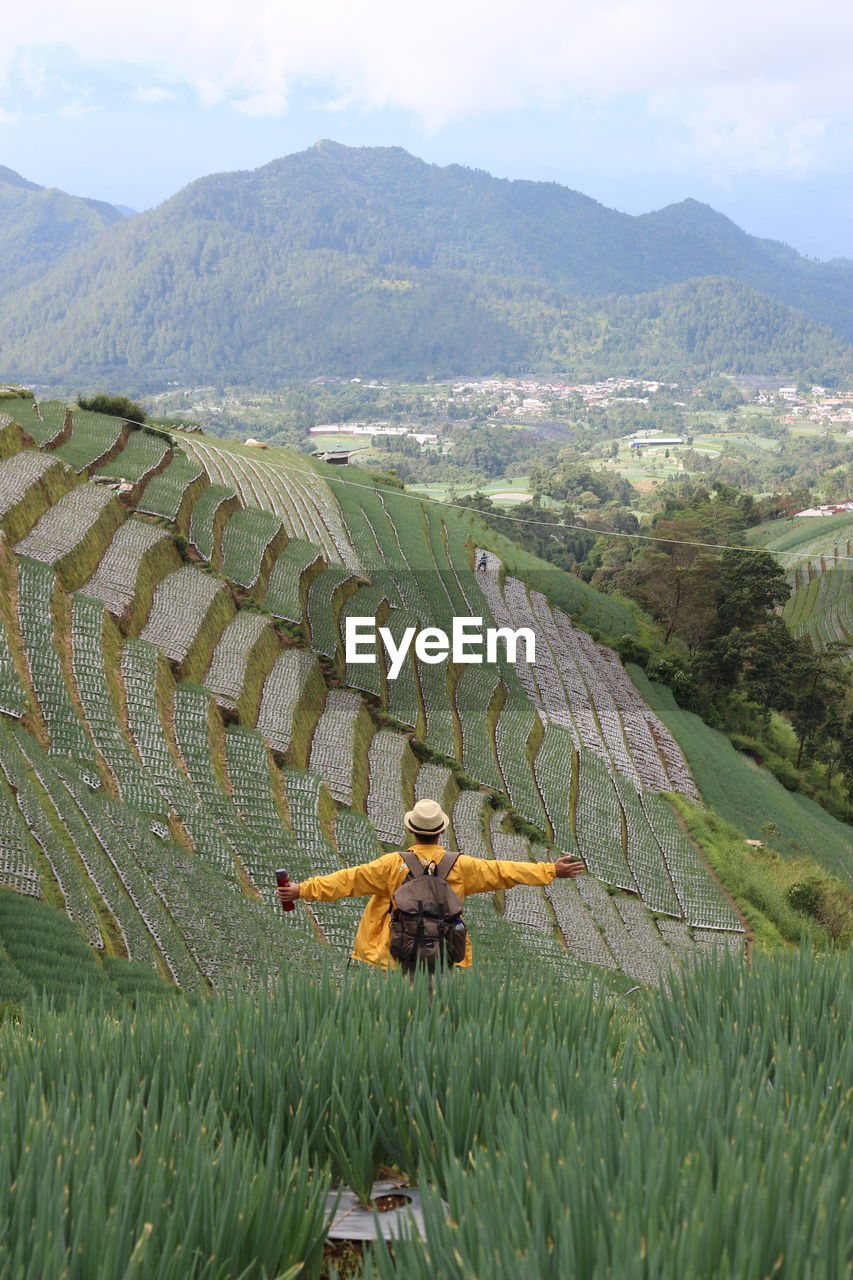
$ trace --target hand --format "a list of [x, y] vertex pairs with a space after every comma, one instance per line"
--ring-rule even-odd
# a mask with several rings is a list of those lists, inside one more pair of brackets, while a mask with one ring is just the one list
[[300, 897], [300, 886], [299, 882], [291, 882], [290, 884], [278, 886], [277, 891], [279, 898], [282, 903], [287, 902], [292, 902]]
[[555, 872], [557, 878], [574, 878], [581, 874], [585, 869], [584, 863], [580, 860], [576, 860], [566, 854], [555, 861]]

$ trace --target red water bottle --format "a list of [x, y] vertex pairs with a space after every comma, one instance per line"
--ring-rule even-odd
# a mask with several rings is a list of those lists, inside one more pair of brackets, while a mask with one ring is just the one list
[[[289, 876], [284, 868], [276, 870], [275, 875], [277, 886], [285, 886], [290, 884]], [[288, 901], [286, 902], [281, 902], [282, 909], [286, 912], [294, 910], [295, 906], [295, 901]]]

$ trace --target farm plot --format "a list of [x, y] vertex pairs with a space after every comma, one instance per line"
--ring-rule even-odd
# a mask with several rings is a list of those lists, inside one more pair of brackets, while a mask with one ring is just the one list
[[221, 563], [223, 530], [230, 515], [240, 509], [236, 490], [225, 485], [212, 484], [203, 491], [194, 504], [190, 520], [189, 539], [203, 559], [217, 566]]
[[579, 961], [613, 971], [619, 967], [602, 935], [578, 889], [576, 882], [569, 879], [555, 880], [544, 889], [547, 896], [568, 951]]
[[564, 728], [548, 723], [545, 728], [542, 742], [534, 762], [535, 777], [556, 843], [564, 851], [571, 852], [577, 847], [570, 817], [574, 744], [571, 735]]
[[70, 411], [63, 400], [39, 401], [29, 399], [3, 401], [4, 407], [13, 418], [27, 433], [39, 448], [51, 448], [65, 433], [67, 416], [70, 431]]
[[687, 922], [663, 919], [656, 920], [656, 926], [665, 943], [681, 962], [690, 961], [696, 957], [697, 952], [696, 943], [691, 929]]
[[[382, 588], [366, 586], [358, 589], [344, 601], [340, 616], [340, 635], [345, 636], [346, 618], [374, 618], [377, 626], [387, 626], [388, 604], [387, 594]], [[345, 669], [345, 681], [350, 686], [372, 694], [381, 701], [383, 693], [383, 675], [384, 671], [381, 648], [377, 647], [374, 660], [363, 662], [347, 662]]]
[[321, 573], [311, 584], [308, 594], [308, 615], [312, 649], [330, 658], [335, 658], [341, 645], [339, 622], [340, 612], [345, 594], [355, 589], [358, 579], [346, 569], [330, 566]]
[[472, 857], [492, 858], [492, 850], [487, 842], [485, 833], [488, 828], [488, 816], [492, 813], [485, 794], [478, 791], [461, 791], [457, 797], [453, 807], [451, 824], [455, 838], [457, 848], [463, 853]]
[[27, 694], [15, 663], [4, 621], [0, 614], [0, 713], [15, 718], [23, 717], [28, 707]]
[[[192, 785], [202, 803], [205, 816], [232, 848], [244, 866], [250, 868], [257, 858], [255, 846], [258, 836], [239, 816], [229, 794], [223, 787], [225, 775], [220, 779], [213, 763], [221, 759], [221, 740], [214, 740], [214, 727], [218, 727], [221, 736], [222, 728], [215, 705], [206, 689], [182, 683], [175, 691], [174, 724], [176, 742]], [[270, 850], [266, 850], [265, 864], [269, 861]]]
[[[519, 625], [532, 626], [533, 622], [530, 602], [523, 583], [516, 579], [507, 578], [502, 591], [499, 579], [500, 562], [492, 556], [487, 571], [468, 576], [474, 579], [480, 599], [475, 608], [472, 603], [473, 616], [483, 612], [481, 602], [485, 601], [496, 626], [514, 629]], [[519, 646], [516, 663], [512, 666], [507, 665], [528, 698], [536, 709], [544, 710], [543, 696], [536, 678], [536, 671], [541, 663], [553, 663], [549, 651], [540, 652], [539, 643], [537, 639], [537, 663], [535, 667], [525, 660], [525, 650]], [[474, 552], [478, 558], [483, 553], [479, 546]], [[574, 732], [573, 725], [565, 724], [567, 728]], [[548, 676], [552, 684], [554, 677]]]
[[[410, 652], [409, 660], [405, 661], [396, 679], [386, 683], [388, 694], [388, 710], [395, 719], [414, 728], [418, 726], [422, 715], [421, 687], [417, 665], [412, 657]], [[402, 641], [406, 628], [413, 626], [417, 629], [419, 625], [419, 618], [403, 609], [391, 609], [385, 624], [398, 648]], [[449, 727], [445, 721], [445, 730]]]
[[[542, 890], [536, 886], [524, 885], [505, 890], [505, 918], [528, 929], [539, 931], [549, 936], [553, 935], [555, 921], [549, 910]], [[492, 816], [490, 837], [495, 859], [522, 862], [533, 860], [529, 842], [523, 837], [507, 833], [502, 830], [503, 815], [495, 812]]]
[[[602, 646], [595, 646], [594, 661], [600, 678], [605, 683], [614, 703], [629, 754], [636, 773], [643, 787], [650, 790], [680, 790], [695, 800], [698, 795], [680, 751], [663, 724], [653, 714], [637, 692], [618, 657], [613, 651]], [[668, 738], [666, 751], [662, 751], [660, 744]]]
[[367, 813], [382, 842], [405, 845], [406, 834], [403, 822], [404, 813], [412, 807], [413, 793], [414, 759], [404, 735], [382, 729], [374, 735], [368, 752], [369, 782]]
[[579, 762], [579, 775], [575, 821], [578, 843], [587, 866], [597, 878], [618, 887], [637, 892], [639, 887], [623, 853], [622, 811], [614, 785], [604, 763], [592, 752], [582, 752]]
[[166, 566], [171, 565], [175, 556], [169, 535], [162, 529], [130, 516], [116, 531], [91, 578], [80, 587], [81, 593], [100, 601], [115, 615], [121, 617], [130, 609], [137, 593], [140, 570], [145, 559], [154, 559], [153, 550], [158, 547]]
[[51, 802], [92, 884], [114, 920], [129, 958], [156, 967], [153, 938], [145, 926], [108, 856], [75, 797], [75, 786], [88, 789], [88, 784], [70, 761], [52, 761], [26, 732], [17, 726], [13, 731], [19, 748]]
[[630, 929], [615, 905], [619, 898], [611, 898], [603, 884], [592, 876], [581, 875], [576, 882], [579, 895], [601, 933], [620, 970], [635, 981], [655, 985], [668, 970], [671, 960], [662, 966], [660, 952], [657, 945], [651, 946], [646, 938], [640, 939], [634, 920]]
[[[191, 565], [185, 565], [164, 578], [156, 588], [148, 621], [140, 634], [141, 639], [156, 645], [167, 657], [178, 663], [184, 664], [197, 643], [208, 619], [214, 617], [218, 596], [227, 606], [228, 600], [225, 585]], [[211, 637], [211, 648], [216, 637]]]
[[135, 485], [141, 485], [171, 458], [172, 450], [169, 442], [162, 437], [143, 430], [136, 430], [131, 432], [124, 447], [114, 457], [97, 468], [94, 474], [123, 479]]
[[353, 786], [356, 724], [362, 705], [359, 695], [349, 690], [331, 689], [327, 695], [324, 710], [317, 723], [311, 746], [310, 769], [324, 781], [334, 799], [340, 803], [350, 806], [353, 796]]
[[73, 422], [71, 434], [68, 440], [56, 449], [54, 455], [79, 474], [85, 471], [94, 472], [106, 457], [119, 447], [124, 439], [128, 437], [130, 429], [124, 421], [117, 417], [84, 411], [78, 409], [73, 411]]
[[506, 697], [506, 691], [500, 677], [493, 668], [481, 664], [464, 667], [454, 689], [454, 698], [462, 737], [462, 762], [467, 773], [478, 781], [499, 790], [503, 789], [503, 781], [495, 754], [492, 723], [497, 717], [497, 700]]
[[518, 691], [510, 693], [500, 712], [495, 729], [496, 752], [504, 787], [514, 807], [528, 820], [544, 830], [548, 830], [548, 818], [535, 780], [532, 763], [535, 753], [531, 748], [542, 735], [542, 723], [537, 712], [522, 693]]
[[6, 777], [0, 772], [0, 885], [13, 889], [28, 896], [41, 897], [42, 893], [36, 858], [36, 847], [15, 801], [15, 795]]
[[336, 817], [336, 842], [340, 859], [348, 866], [354, 866], [371, 861], [381, 856], [383, 851], [379, 843], [374, 829], [367, 815], [352, 809], [340, 809]]
[[[285, 819], [285, 806], [281, 790], [281, 780], [263, 738], [258, 731], [232, 725], [227, 731], [225, 739], [225, 754], [232, 801], [240, 818], [252, 831], [254, 840], [244, 856], [247, 868], [266, 905], [279, 911], [280, 905], [276, 895], [275, 870], [284, 866], [294, 880], [311, 871], [305, 869], [301, 851]], [[295, 911], [289, 920], [300, 937], [307, 938], [313, 933], [310, 919], [305, 911]]]
[[[566, 951], [558, 940], [555, 919], [551, 911], [550, 902], [543, 888], [527, 885], [504, 890], [504, 914], [500, 924], [513, 935], [513, 941], [521, 956], [531, 957], [566, 977], [574, 978], [580, 975], [581, 967], [574, 956]], [[523, 838], [501, 832], [499, 814], [492, 818], [491, 840], [495, 851], [495, 857], [519, 861], [552, 860], [553, 854], [543, 846], [532, 846]]]
[[279, 984], [290, 969], [306, 975], [321, 967], [322, 961], [306, 913], [294, 911], [286, 924], [273, 893], [268, 902], [246, 898], [234, 881], [177, 846], [149, 841], [140, 845], [137, 853], [158, 893], [177, 924], [198, 967], [209, 983], [230, 994], [240, 989], [257, 993], [273, 983]]
[[156, 648], [142, 640], [131, 640], [124, 647], [121, 664], [127, 702], [128, 721], [133, 741], [149, 774], [189, 835], [200, 858], [227, 875], [235, 874], [232, 851], [215, 824], [210, 821], [198, 793], [181, 767], [166, 732], [161, 714], [161, 705], [168, 687]]
[[537, 638], [537, 660], [534, 668], [517, 659], [514, 672], [532, 702], [550, 722], [570, 731], [576, 746], [592, 751], [614, 769], [650, 788], [679, 790], [693, 799], [698, 795], [680, 750], [666, 728], [640, 699], [614, 652], [594, 643], [589, 635], [573, 626], [564, 612], [552, 607], [541, 593], [529, 590], [519, 580], [507, 577], [501, 590], [494, 556], [487, 571], [475, 576], [500, 627], [532, 626]]
[[222, 561], [220, 572], [233, 583], [248, 590], [260, 588], [262, 594], [276, 554], [284, 548], [286, 537], [283, 524], [278, 517], [267, 511], [246, 508], [234, 513], [227, 522], [222, 537]]
[[35, 777], [14, 736], [4, 720], [0, 717], [0, 769], [14, 795], [18, 807], [28, 830], [43, 854], [63, 897], [66, 913], [81, 929], [89, 944], [99, 948], [104, 945], [92, 902], [87, 891], [72, 840], [59, 815]]
[[305, 611], [310, 583], [323, 567], [325, 562], [317, 546], [299, 538], [292, 538], [277, 558], [271, 574], [264, 603], [265, 609], [274, 616], [297, 623], [302, 623]]
[[678, 917], [682, 915], [681, 907], [659, 844], [650, 826], [643, 807], [642, 797], [631, 780], [615, 773], [612, 780], [620, 802], [626, 825], [627, 861], [635, 880], [644, 904], [649, 910]]
[[96, 758], [92, 742], [82, 728], [66, 684], [53, 625], [53, 596], [56, 578], [50, 565], [22, 557], [19, 562], [18, 606], [21, 631], [32, 682], [38, 704], [48, 728], [52, 750], [69, 755], [80, 763], [84, 762], [97, 774]]
[[452, 771], [444, 766], [426, 762], [420, 765], [415, 781], [415, 803], [425, 799], [431, 799], [439, 803], [449, 816], [452, 811], [456, 789]]
[[[299, 854], [292, 877], [301, 879], [307, 876], [327, 874], [341, 869], [341, 862], [323, 830], [320, 818], [322, 780], [311, 772], [286, 768], [282, 772], [295, 844]], [[333, 903], [313, 902], [308, 909], [317, 920], [327, 941], [345, 952], [350, 953], [363, 905], [354, 899], [343, 899]]]
[[215, 694], [220, 705], [232, 710], [239, 704], [250, 669], [253, 680], [262, 681], [268, 668], [263, 665], [263, 648], [270, 666], [279, 643], [273, 628], [266, 617], [241, 608], [225, 628], [212, 656], [210, 664], [204, 677], [204, 685]]
[[783, 617], [794, 635], [801, 636], [808, 634], [815, 648], [821, 650], [834, 643], [853, 645], [853, 572], [849, 567], [833, 567], [816, 576], [792, 595], [784, 606]]
[[77, 596], [72, 603], [71, 632], [72, 668], [86, 721], [95, 743], [117, 784], [121, 798], [141, 810], [154, 814], [161, 814], [165, 807], [163, 797], [144, 769], [123, 733], [109, 686], [104, 656], [105, 628], [106, 622], [103, 607], [95, 601]]
[[641, 901], [626, 895], [616, 895], [612, 900], [629, 934], [634, 941], [637, 953], [657, 969], [659, 976], [664, 977], [668, 969], [680, 961], [680, 952], [671, 950], [666, 944], [664, 937]]
[[207, 441], [187, 440], [187, 446], [205, 466], [213, 483], [234, 485], [244, 505], [268, 510], [280, 517], [289, 536], [316, 543], [329, 561], [343, 564], [356, 571], [359, 566], [332, 494], [320, 478], [294, 461], [288, 464], [278, 464], [242, 454], [233, 449], [211, 446]]
[[319, 666], [313, 653], [302, 649], [292, 648], [284, 651], [276, 661], [264, 684], [258, 718], [257, 727], [272, 748], [283, 753], [287, 753], [293, 741], [295, 716], [303, 695], [308, 691], [310, 682], [319, 678]]
[[183, 450], [177, 449], [164, 471], [155, 476], [146, 486], [143, 494], [137, 505], [138, 511], [176, 521], [186, 496], [195, 488], [200, 488], [199, 482], [205, 474], [204, 469], [198, 461], [189, 457]]
[[587, 691], [587, 706], [594, 716], [596, 727], [594, 734], [586, 727], [589, 712], [580, 718], [584, 745], [595, 751], [599, 742], [603, 745], [605, 753], [603, 757], [625, 775], [637, 779], [637, 771], [627, 746], [620, 717], [609, 688], [607, 675], [598, 673], [596, 662], [597, 649], [590, 637], [573, 627], [565, 616], [556, 611], [553, 615], [559, 638], [557, 649], [558, 660], [574, 667]]
[[[57, 768], [80, 811], [137, 915], [138, 921], [123, 911], [124, 933], [130, 933], [135, 959], [142, 958], [156, 969], [158, 952], [174, 981], [183, 987], [191, 989], [199, 985], [200, 974], [188, 951], [185, 941], [136, 858], [133, 848], [139, 843], [140, 831], [134, 829], [131, 838], [113, 821], [113, 812], [103, 797], [91, 791], [75, 772], [72, 765], [65, 763]], [[105, 879], [104, 868], [98, 868], [101, 879]], [[155, 943], [156, 952], [150, 947], [150, 938]]]
[[382, 586], [387, 590], [391, 602], [410, 611], [422, 619], [429, 616], [428, 606], [419, 588], [417, 579], [401, 548], [398, 530], [388, 514], [382, 493], [368, 486], [358, 487], [341, 486], [339, 496], [360, 560], [364, 564], [374, 586]]
[[711, 930], [694, 929], [693, 935], [697, 951], [703, 951], [718, 959], [727, 953], [738, 959], [742, 959], [745, 948], [745, 936], [731, 933], [721, 933]]
[[77, 483], [74, 475], [49, 454], [33, 450], [23, 450], [0, 462], [0, 527], [13, 544], [24, 537], [52, 503]]
[[30, 488], [38, 482], [47, 470], [61, 466], [53, 455], [32, 449], [23, 449], [0, 461], [0, 520], [4, 517], [8, 510], [23, 500]]
[[680, 903], [682, 916], [694, 927], [743, 932], [743, 927], [732, 905], [716, 882], [701, 863], [696, 848], [681, 828], [673, 811], [663, 798], [654, 794], [644, 793], [642, 797], [643, 805], [652, 830], [661, 850]]
[[109, 489], [89, 484], [76, 485], [43, 514], [32, 529], [16, 546], [17, 553], [48, 564], [61, 566], [75, 553], [80, 555], [89, 539], [103, 534], [107, 540], [125, 518], [124, 512]]

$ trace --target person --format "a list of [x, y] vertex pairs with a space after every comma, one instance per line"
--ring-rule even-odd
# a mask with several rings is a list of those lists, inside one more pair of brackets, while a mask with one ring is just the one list
[[487, 553], [483, 551], [478, 561], [477, 568], [478, 571], [486, 572], [488, 563], [488, 558]]
[[[392, 852], [366, 863], [279, 887], [278, 895], [282, 903], [301, 899], [307, 901], [332, 901], [347, 897], [370, 895], [358, 928], [352, 953], [354, 958], [383, 969], [396, 966], [389, 952], [392, 897], [406, 879], [408, 870], [399, 852]], [[548, 886], [555, 878], [574, 878], [586, 869], [582, 861], [564, 855], [553, 862], [521, 862], [487, 859], [459, 854], [447, 877], [447, 883], [463, 900], [467, 895], [524, 885]], [[414, 839], [411, 849], [425, 867], [432, 863], [438, 867], [446, 851], [439, 842], [450, 821], [437, 802], [424, 798], [405, 814], [404, 825]], [[469, 936], [464, 957], [458, 967], [470, 967], [472, 960], [471, 940]]]

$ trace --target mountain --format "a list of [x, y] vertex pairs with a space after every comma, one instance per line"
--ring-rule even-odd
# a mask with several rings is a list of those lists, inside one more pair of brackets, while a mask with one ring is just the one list
[[580, 373], [655, 371], [663, 375], [722, 368], [737, 372], [838, 375], [849, 365], [851, 262], [813, 263], [786, 247], [749, 236], [713, 210], [691, 201], [637, 219], [555, 184], [500, 180], [462, 166], [431, 166], [398, 148], [349, 148], [325, 142], [252, 171], [215, 175], [196, 181], [154, 210], [112, 224], [47, 267], [41, 278], [10, 296], [0, 323], [0, 368], [17, 378], [99, 380], [118, 370], [124, 386], [185, 377], [263, 381], [328, 372], [416, 376], [526, 369]]
[[28, 180], [6, 166], [0, 166], [0, 285], [5, 293], [37, 279], [71, 251], [95, 237], [122, 218], [120, 211], [104, 202], [72, 196], [56, 189], [46, 189]]
[[786, 244], [749, 235], [728, 218], [703, 203], [689, 199], [641, 217], [638, 221], [665, 233], [676, 250], [681, 270], [687, 275], [726, 275], [802, 310], [812, 318], [828, 324], [849, 339], [853, 337], [853, 314], [850, 307], [853, 294], [853, 260], [847, 259], [819, 262], [804, 257]]

